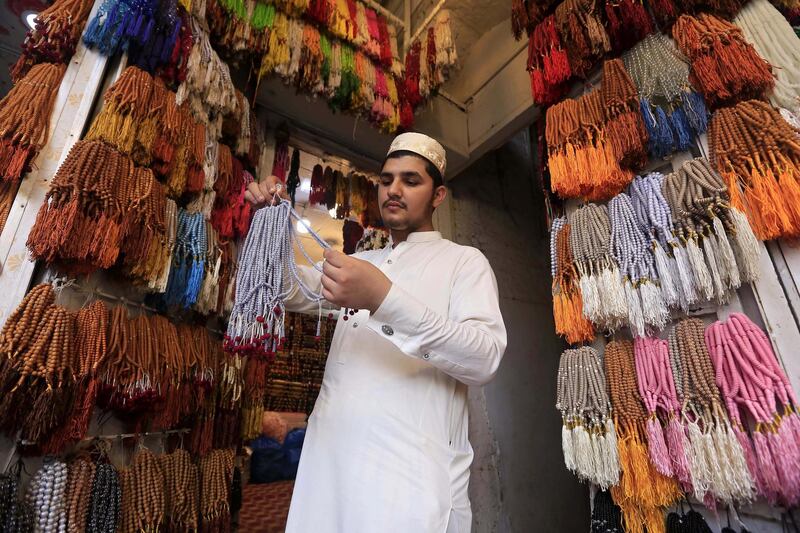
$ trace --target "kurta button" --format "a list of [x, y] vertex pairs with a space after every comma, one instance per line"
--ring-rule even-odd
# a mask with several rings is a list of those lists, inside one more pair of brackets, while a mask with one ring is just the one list
[[353, 328], [357, 328], [358, 327], [358, 323], [353, 323]]
[[381, 329], [382, 329], [382, 331], [385, 335], [390, 336], [394, 334], [394, 331], [392, 327], [388, 325], [383, 325]]
[[392, 264], [394, 262], [390, 259], [388, 259], [387, 262], [388, 264]]
[[423, 356], [424, 359], [428, 360], [430, 358], [430, 354], [429, 353], [425, 353]]

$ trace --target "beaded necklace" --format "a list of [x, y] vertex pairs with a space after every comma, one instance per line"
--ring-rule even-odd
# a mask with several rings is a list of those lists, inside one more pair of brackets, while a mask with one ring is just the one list
[[605, 0], [605, 11], [608, 22], [609, 39], [615, 52], [619, 53], [639, 42], [654, 31], [653, 21], [643, 3], [638, 0]]
[[624, 57], [625, 65], [638, 90], [641, 112], [648, 135], [648, 152], [652, 158], [662, 158], [673, 152], [688, 150], [693, 139], [706, 131], [708, 123], [708, 111], [702, 97], [691, 89], [689, 82], [689, 66], [687, 60], [675, 47], [671, 40], [661, 33], [655, 33], [650, 35], [630, 50]]
[[744, 40], [741, 29], [722, 19], [707, 13], [702, 13], [695, 17], [686, 14], [679, 17], [672, 29], [672, 35], [682, 53], [688, 57], [691, 63], [690, 81], [703, 95], [707, 104], [714, 108], [753, 98], [760, 98], [775, 85], [771, 65], [760, 56], [751, 45]]
[[728, 503], [748, 501], [752, 498], [754, 482], [749, 472], [743, 449], [734, 433], [721, 401], [720, 393], [715, 383], [715, 374], [704, 338], [704, 325], [700, 319], [684, 319], [677, 324], [671, 335], [670, 343], [676, 350], [669, 355], [680, 360], [679, 367], [680, 377], [675, 380], [681, 382], [680, 391], [682, 403], [681, 409], [689, 443], [687, 450], [694, 497], [710, 506], [716, 498]]
[[0, 528], [5, 533], [34, 533], [34, 521], [33, 508], [27, 498], [22, 498], [18, 496], [22, 466], [21, 460], [13, 471], [0, 474]]
[[570, 344], [593, 340], [594, 336], [594, 328], [584, 315], [580, 289], [576, 283], [578, 275], [573, 258], [573, 253], [570, 246], [570, 237], [572, 230], [565, 217], [555, 218], [551, 229], [551, 264], [553, 307], [554, 318], [557, 334], [564, 336]]
[[[795, 505], [800, 499], [800, 476], [798, 469], [800, 454], [797, 443], [800, 435], [800, 421], [796, 411], [797, 399], [783, 370], [777, 362], [767, 335], [744, 315], [735, 312], [724, 322], [716, 322], [706, 330], [705, 337], [716, 373], [716, 379], [738, 440], [744, 450], [750, 471], [761, 495], [773, 503], [780, 502], [785, 505]], [[748, 415], [757, 423], [748, 440], [745, 429], [747, 420], [741, 415]]]
[[566, 83], [572, 74], [566, 50], [562, 47], [560, 38], [558, 34], [554, 15], [550, 15], [535, 26], [529, 38], [527, 67], [531, 80], [531, 87], [534, 100], [538, 105], [548, 105], [554, 103], [563, 95], [566, 88]]
[[691, 490], [691, 479], [686, 451], [688, 444], [680, 416], [680, 404], [674, 381], [667, 341], [651, 337], [641, 337], [634, 340], [635, 361], [638, 389], [648, 412], [646, 427], [648, 450], [651, 462], [661, 474], [677, 478], [684, 490]]
[[5, 97], [0, 102], [0, 178], [8, 180], [19, 180], [28, 169], [41, 148], [48, 141], [50, 119], [55, 103], [56, 98], [65, 70], [64, 64], [42, 63], [33, 67], [22, 79], [18, 80]]
[[627, 321], [634, 336], [644, 336], [648, 325], [662, 330], [666, 325], [669, 315], [666, 305], [659, 289], [656, 284], [657, 276], [654, 266], [654, 258], [649, 248], [649, 240], [638, 222], [629, 196], [621, 192], [609, 202], [609, 216], [611, 223], [611, 232], [610, 247], [624, 277], [623, 284], [628, 312]]
[[95, 472], [91, 488], [91, 494], [89, 508], [86, 518], [86, 533], [114, 533], [120, 521], [120, 512], [122, 504], [122, 491], [118, 472], [114, 466], [108, 462], [105, 453], [101, 453], [100, 459], [96, 466]]
[[[605, 118], [605, 132], [606, 138], [612, 147], [615, 158], [623, 168], [643, 168], [647, 162], [646, 146], [647, 142], [647, 132], [641, 115], [636, 88], [621, 59], [614, 59], [603, 62], [603, 75], [601, 93]], [[626, 183], [630, 181], [631, 176], [624, 176]]]
[[42, 466], [34, 475], [29, 486], [27, 498], [34, 511], [34, 531], [66, 531], [67, 521], [65, 492], [67, 481], [67, 465], [58, 459], [46, 457]]
[[570, 64], [573, 74], [584, 78], [596, 61], [611, 50], [609, 37], [596, 11], [596, 3], [592, 0], [565, 0], [558, 5], [555, 10], [556, 22], [568, 54]]
[[800, 144], [797, 139], [795, 130], [781, 117], [780, 113], [765, 102], [752, 100], [740, 103], [733, 107], [720, 109], [712, 118], [709, 130], [709, 146], [711, 153], [711, 162], [727, 184], [732, 206], [745, 213], [757, 237], [763, 240], [800, 235], [800, 211], [797, 207], [800, 196], [797, 180], [800, 175]]
[[[751, 282], [757, 279], [759, 274], [758, 260], [760, 253], [758, 243], [745, 217], [728, 203], [728, 191], [722, 179], [711, 167], [707, 160], [699, 158], [684, 163], [681, 168], [664, 178], [663, 191], [672, 211], [679, 244], [672, 247], [681, 272], [681, 280], [684, 292], [691, 300], [715, 298], [719, 301], [725, 301], [728, 291], [739, 287], [742, 282]], [[690, 273], [693, 277], [686, 279], [683, 272]]]
[[207, 241], [206, 224], [202, 213], [192, 213], [179, 208], [175, 247], [173, 255], [173, 266], [164, 296], [166, 303], [170, 305], [180, 305], [187, 308], [195, 304], [201, 289], [205, 270], [206, 257], [208, 252]]
[[735, 25], [741, 29], [744, 37], [751, 43], [759, 55], [775, 66], [775, 86], [768, 95], [770, 101], [774, 106], [796, 111], [800, 102], [800, 56], [796, 46], [797, 36], [785, 17], [772, 4], [765, 0], [756, 0], [746, 4], [733, 20]]
[[[284, 327], [285, 313], [284, 300], [296, 287], [304, 297], [320, 306], [320, 318], [322, 295], [315, 292], [303, 282], [297, 270], [293, 249], [295, 244], [310, 264], [314, 264], [296, 236], [293, 221], [302, 219], [292, 208], [290, 202], [283, 200], [277, 205], [257, 211], [253, 218], [251, 229], [247, 236], [240, 258], [242, 266], [238, 271], [236, 285], [236, 300], [229, 321], [224, 344], [226, 350], [264, 357], [272, 357], [282, 344], [285, 337]], [[311, 235], [322, 248], [329, 248], [328, 244], [309, 228]]]
[[617, 484], [619, 477], [619, 462], [614, 424], [611, 417], [611, 404], [606, 392], [607, 388], [599, 357], [596, 351], [589, 346], [564, 351], [561, 356], [558, 374], [556, 408], [562, 413], [562, 447], [566, 466], [580, 477], [605, 488]]
[[647, 432], [645, 426], [648, 415], [637, 387], [636, 368], [633, 343], [627, 340], [614, 340], [606, 345], [604, 362], [617, 435], [617, 442], [621, 471], [620, 482], [610, 490], [615, 502], [620, 506], [626, 531], [641, 533], [645, 530], [651, 532], [664, 532], [664, 509], [677, 501], [681, 494], [676, 480], [660, 473], [649, 459], [645, 444]]
[[618, 329], [628, 318], [628, 310], [624, 287], [617, 261], [612, 254], [611, 243], [611, 224], [606, 206], [590, 203], [577, 209], [570, 218], [572, 229], [570, 233], [570, 243], [580, 278], [580, 289], [583, 305], [583, 315], [592, 322], [610, 330]]

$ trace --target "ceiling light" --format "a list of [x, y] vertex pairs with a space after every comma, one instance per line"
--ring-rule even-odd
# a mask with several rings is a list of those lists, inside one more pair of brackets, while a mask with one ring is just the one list
[[336, 218], [337, 211], [335, 207], [330, 209], [329, 210], [328, 212], [331, 218]]
[[308, 234], [311, 223], [308, 218], [303, 218], [302, 220], [298, 220], [296, 224], [296, 228], [298, 233], [304, 234]]
[[301, 179], [300, 190], [306, 192], [312, 191], [311, 190], [311, 183], [310, 179], [303, 179], [302, 181]]
[[26, 11], [22, 13], [22, 19], [28, 28], [32, 30], [36, 28], [36, 18], [38, 15], [38, 13], [33, 11]]

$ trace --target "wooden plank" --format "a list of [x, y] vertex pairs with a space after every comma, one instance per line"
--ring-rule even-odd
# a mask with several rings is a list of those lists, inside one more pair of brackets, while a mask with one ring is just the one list
[[58, 95], [51, 123], [51, 138], [35, 160], [34, 170], [25, 177], [0, 239], [0, 260], [2, 264], [0, 271], [0, 293], [4, 294], [0, 302], [0, 324], [4, 322], [5, 318], [18, 304], [26, 293], [34, 273], [35, 263], [29, 259], [26, 245], [27, 237], [48, 190], [50, 180], [72, 147], [80, 138], [103, 80], [108, 59], [95, 51], [87, 50], [81, 42], [68, 67]]

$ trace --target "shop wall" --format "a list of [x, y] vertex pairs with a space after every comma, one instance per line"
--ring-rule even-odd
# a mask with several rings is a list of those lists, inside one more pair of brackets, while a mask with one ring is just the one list
[[560, 439], [561, 418], [555, 408], [555, 386], [559, 356], [564, 346], [554, 333], [550, 287], [549, 240], [546, 229], [542, 196], [532, 169], [532, 151], [527, 130], [523, 130], [499, 149], [484, 156], [451, 182], [453, 239], [462, 244], [475, 246], [487, 256], [498, 280], [501, 308], [508, 332], [508, 347], [496, 379], [483, 388], [470, 391], [470, 432], [475, 454], [470, 491], [473, 508], [475, 532], [584, 531], [589, 525], [588, 489], [564, 468]]

